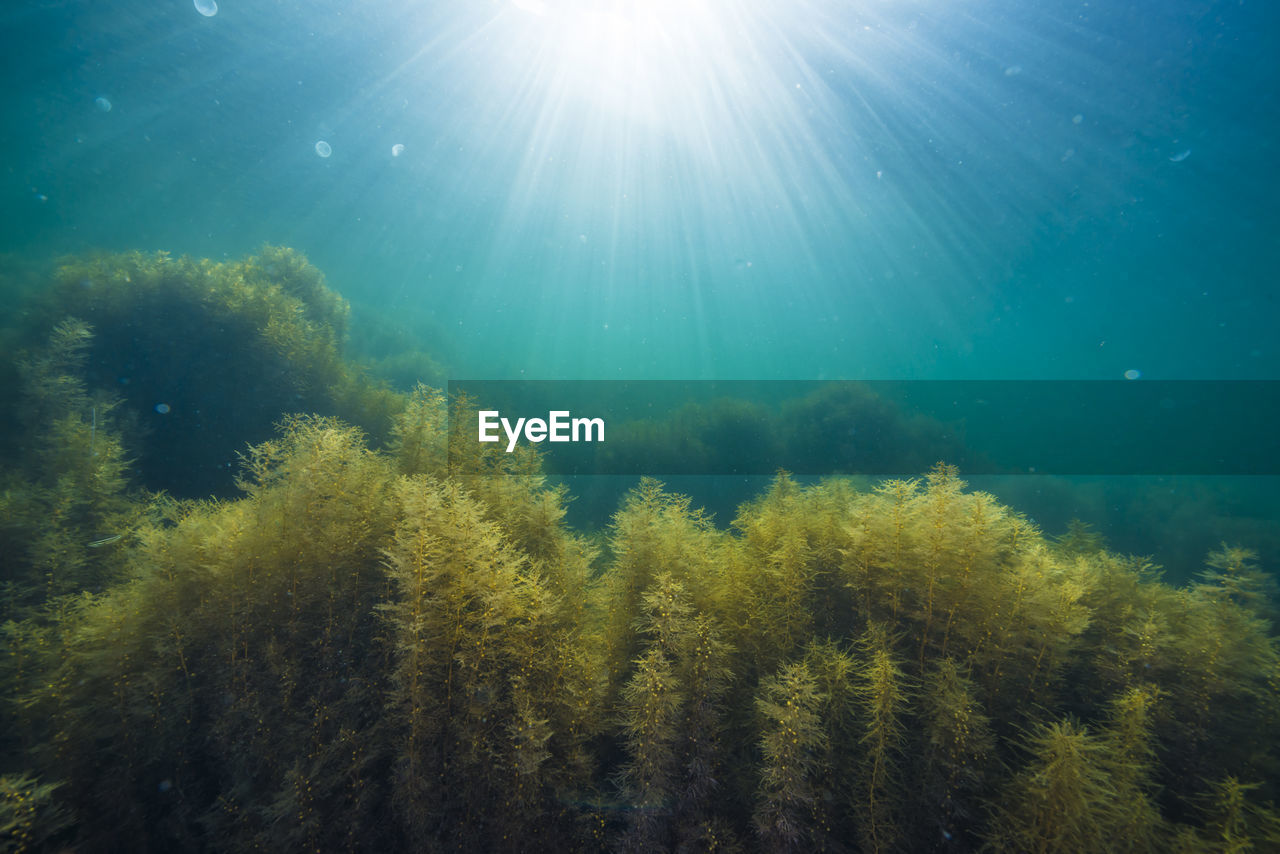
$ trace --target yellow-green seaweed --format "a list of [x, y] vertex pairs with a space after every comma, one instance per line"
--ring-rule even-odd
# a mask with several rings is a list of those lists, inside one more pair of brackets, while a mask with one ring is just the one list
[[[533, 452], [448, 457], [450, 432], [465, 429], [476, 403], [420, 385], [407, 395], [361, 391], [358, 371], [340, 358], [344, 308], [298, 255], [270, 249], [254, 260], [223, 265], [146, 255], [69, 262], [40, 334], [27, 343], [20, 370], [25, 419], [5, 445], [30, 448], [5, 470], [0, 532], [6, 562], [0, 738], [5, 844], [10, 850], [188, 850], [1265, 851], [1280, 845], [1275, 802], [1280, 776], [1280, 667], [1267, 562], [1235, 544], [1214, 551], [1194, 585], [1170, 586], [1147, 559], [1114, 554], [1082, 528], [1055, 542], [994, 496], [970, 490], [951, 466], [869, 487], [838, 478], [807, 485], [783, 472], [724, 527], [652, 478], [637, 483], [601, 534], [575, 533], [564, 521], [569, 492], [546, 479]], [[131, 308], [179, 294], [254, 331], [247, 348], [298, 368], [288, 381], [320, 415], [273, 411], [274, 433], [238, 445], [236, 492], [209, 499], [160, 497], [131, 488], [129, 458], [149, 440], [84, 358]], [[77, 287], [93, 294], [81, 315], [63, 310]]]

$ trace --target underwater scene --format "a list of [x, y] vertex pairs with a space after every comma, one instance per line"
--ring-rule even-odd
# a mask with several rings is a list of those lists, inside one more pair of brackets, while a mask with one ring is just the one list
[[16, 0], [0, 8], [0, 403], [0, 843], [4, 852], [1280, 852], [1280, 205], [1279, 7], [1254, 0], [487, 0], [480, 2], [293, 0]]

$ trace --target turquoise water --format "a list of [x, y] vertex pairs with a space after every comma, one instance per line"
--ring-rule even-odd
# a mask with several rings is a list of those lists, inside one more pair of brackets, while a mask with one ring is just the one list
[[[95, 4], [27, 3], [0, 13], [8, 97], [0, 103], [0, 252], [11, 281], [39, 291], [41, 271], [65, 253], [158, 250], [221, 261], [243, 258], [268, 243], [301, 250], [353, 308], [348, 356], [403, 361], [393, 380], [497, 379], [1278, 379], [1274, 271], [1280, 267], [1280, 210], [1275, 206], [1278, 68], [1270, 55], [1278, 14], [1267, 4], [675, 2], [348, 3], [222, 3], [216, 10], [175, 2]], [[1270, 480], [1160, 478], [1069, 483], [977, 480], [1055, 533], [1077, 516], [1099, 527], [1116, 549], [1151, 555], [1184, 579], [1223, 538], [1271, 551], [1280, 512]], [[146, 486], [189, 494], [234, 494], [234, 452], [221, 449], [217, 470], [151, 461]], [[755, 488], [681, 484], [726, 523]], [[617, 509], [617, 493], [574, 504], [575, 522], [598, 528]], [[269, 438], [265, 425], [251, 435], [227, 430], [215, 438], [227, 450]], [[301, 405], [288, 400], [257, 402], [271, 412]], [[188, 377], [185, 388], [215, 388], [208, 378]]]
[[0, 251], [28, 260], [91, 249], [161, 249], [205, 258], [243, 257], [267, 241], [303, 250], [362, 316], [405, 327], [456, 376], [495, 378], [1119, 378], [1131, 368], [1150, 378], [1276, 378], [1275, 322], [1277, 65], [1267, 55], [1278, 23], [1264, 3], [603, 3], [227, 3], [207, 18], [190, 3], [23, 4], [5, 11]]
[[[123, 0], [108, 4], [17, 0], [0, 9], [0, 297], [0, 686], [0, 838], [6, 851], [1218, 851], [1280, 847], [1280, 587], [1277, 144], [1280, 12], [1261, 0], [1141, 2], [946, 0], [385, 0]], [[591, 441], [548, 452], [566, 410], [601, 427]], [[501, 406], [510, 451], [475, 439]]]

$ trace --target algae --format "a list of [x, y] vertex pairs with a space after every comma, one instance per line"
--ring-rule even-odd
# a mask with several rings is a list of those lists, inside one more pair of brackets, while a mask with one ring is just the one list
[[[1273, 583], [1247, 548], [1224, 544], [1192, 586], [1171, 586], [1148, 560], [1114, 553], [1082, 526], [1054, 541], [992, 495], [969, 489], [952, 466], [867, 487], [839, 478], [806, 485], [782, 472], [725, 527], [652, 478], [637, 483], [601, 533], [577, 533], [564, 522], [569, 493], [542, 475], [536, 453], [449, 459], [449, 435], [476, 405], [421, 385], [408, 394], [352, 392], [360, 375], [337, 354], [344, 312], [296, 256], [268, 254], [237, 266], [140, 256], [100, 268], [125, 273], [74, 316], [57, 299], [21, 363], [25, 420], [6, 446], [29, 449], [5, 471], [3, 527], [6, 593], [0, 745], [4, 842], [8, 850], [116, 850], [1236, 851], [1273, 849], [1279, 842], [1280, 681]], [[130, 425], [128, 396], [90, 364], [112, 324], [163, 282], [194, 299], [200, 281], [223, 312], [232, 301], [256, 319], [247, 347], [299, 367], [287, 382], [311, 401], [360, 416], [275, 411], [273, 433], [238, 445], [234, 495], [178, 499], [141, 490], [137, 473], [155, 435]], [[373, 432], [352, 423], [383, 413]]]

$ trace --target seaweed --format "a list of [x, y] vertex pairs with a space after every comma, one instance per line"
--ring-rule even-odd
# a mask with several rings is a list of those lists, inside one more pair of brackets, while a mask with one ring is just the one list
[[664, 572], [644, 595], [637, 627], [644, 641], [644, 651], [634, 663], [635, 669], [623, 690], [619, 719], [628, 760], [617, 773], [624, 800], [632, 807], [620, 846], [626, 850], [700, 850], [717, 832], [714, 816], [721, 757], [719, 747], [724, 694], [731, 674], [727, 666], [728, 651], [713, 619], [696, 611], [682, 584]]
[[[84, 348], [83, 381], [91, 388], [109, 390], [129, 414], [138, 477], [147, 487], [186, 497], [233, 493], [230, 478], [239, 447], [269, 438], [274, 423], [283, 413], [300, 411], [339, 416], [381, 439], [404, 400], [342, 356], [349, 311], [346, 301], [326, 286], [323, 275], [295, 250], [265, 245], [258, 254], [239, 261], [217, 262], [174, 257], [165, 252], [104, 254], [63, 259], [48, 286], [26, 308], [24, 329], [40, 335], [69, 314], [92, 326], [94, 335]], [[30, 416], [40, 422], [45, 413], [32, 407]]]
[[101, 590], [125, 572], [119, 543], [130, 535], [148, 508], [129, 496], [130, 465], [118, 427], [118, 401], [100, 394], [91, 394], [83, 378], [88, 349], [94, 337], [91, 326], [75, 318], [65, 318], [54, 327], [46, 344], [20, 359], [24, 455], [3, 475], [3, 491], [0, 495], [0, 553], [4, 554], [6, 595], [0, 614], [6, 617], [28, 616], [43, 604], [85, 590]]
[[[405, 395], [360, 390], [360, 370], [340, 358], [345, 306], [298, 255], [276, 250], [232, 265], [132, 255], [67, 263], [67, 291], [87, 291], [75, 320], [59, 297], [17, 366], [23, 404], [0, 502], [5, 575], [0, 740], [5, 845], [18, 850], [443, 850], [1264, 851], [1279, 845], [1280, 667], [1273, 582], [1263, 559], [1235, 544], [1213, 551], [1195, 584], [1172, 586], [1147, 558], [1115, 554], [1083, 526], [1054, 541], [992, 495], [969, 489], [952, 466], [868, 486], [837, 478], [807, 485], [782, 472], [724, 526], [654, 479], [640, 480], [599, 535], [575, 532], [565, 522], [568, 491], [545, 476], [536, 452], [492, 453], [461, 441], [477, 404], [422, 385]], [[271, 432], [236, 446], [232, 494], [179, 498], [140, 491], [131, 456], [154, 462], [160, 436], [98, 359], [131, 309], [177, 295], [246, 333], [246, 350], [288, 367], [289, 408], [274, 400]], [[175, 420], [191, 445], [208, 446], [208, 434]]]
[[762, 681], [755, 703], [760, 719], [760, 781], [754, 823], [763, 847], [771, 851], [810, 851], [823, 847], [826, 837], [825, 805], [820, 797], [821, 780], [831, 773], [824, 761], [828, 739], [819, 711], [824, 698], [813, 675], [802, 660], [784, 666], [775, 674]]
[[[57, 836], [101, 851], [144, 839], [159, 847], [343, 849], [416, 844], [471, 850], [974, 850], [1152, 850], [1266, 843], [1271, 825], [1277, 656], [1244, 555], [1223, 551], [1197, 588], [1169, 588], [1139, 559], [1055, 551], [1029, 524], [940, 468], [926, 481], [895, 481], [865, 493], [840, 480], [804, 487], [783, 474], [724, 531], [655, 481], [642, 481], [617, 513], [603, 554], [564, 525], [564, 490], [548, 486], [528, 459], [491, 475], [453, 474], [442, 450], [443, 396], [423, 387], [399, 416], [388, 451], [370, 450], [361, 431], [328, 417], [292, 416], [241, 457], [241, 499], [155, 502], [120, 549], [129, 573], [96, 593], [61, 597], [41, 621], [10, 622], [4, 677], [20, 694], [8, 753], [48, 789], [49, 814], [75, 817]], [[1237, 797], [1224, 780], [1260, 780]]]

